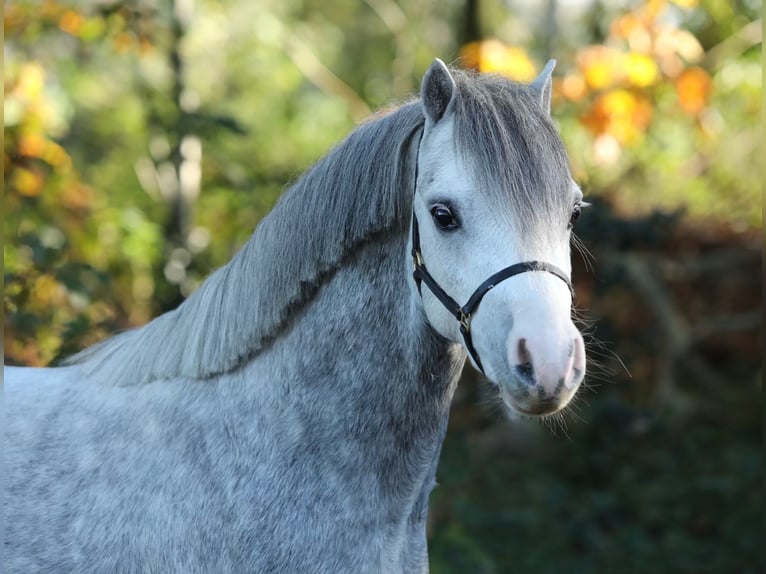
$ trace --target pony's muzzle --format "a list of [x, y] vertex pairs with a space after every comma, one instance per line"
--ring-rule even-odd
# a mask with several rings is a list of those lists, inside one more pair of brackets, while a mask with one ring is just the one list
[[585, 374], [585, 352], [582, 336], [576, 331], [572, 335], [562, 340], [552, 337], [539, 336], [535, 338], [526, 337], [510, 338], [508, 348], [508, 361], [513, 378], [512, 384], [507, 390], [513, 407], [525, 415], [541, 415], [553, 413], [565, 407], [574, 395]]

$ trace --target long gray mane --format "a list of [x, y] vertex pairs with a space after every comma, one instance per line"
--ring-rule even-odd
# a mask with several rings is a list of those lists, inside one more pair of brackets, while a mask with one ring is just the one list
[[[406, 103], [394, 111], [375, 116], [352, 133], [283, 194], [271, 213], [260, 222], [251, 238], [228, 264], [214, 272], [192, 296], [176, 309], [140, 328], [123, 333], [73, 356], [67, 363], [80, 363], [86, 374], [111, 385], [128, 385], [175, 377], [206, 378], [231, 370], [260, 353], [281, 331], [291, 318], [343, 264], [346, 257], [380, 234], [402, 231], [408, 226], [412, 197], [414, 167], [408, 153], [424, 122], [419, 100]], [[564, 147], [547, 115], [543, 112], [529, 87], [491, 76], [453, 71], [460, 95], [456, 124], [456, 145], [470, 163], [481, 188], [508, 194], [525, 222], [540, 212], [568, 217], [567, 207], [550, 204], [568, 182], [559, 177], [567, 161]]]

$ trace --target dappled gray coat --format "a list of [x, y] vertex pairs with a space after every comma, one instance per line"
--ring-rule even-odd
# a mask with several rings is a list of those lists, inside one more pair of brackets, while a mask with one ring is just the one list
[[[408, 247], [417, 148], [425, 117], [438, 122], [452, 93], [440, 62], [425, 77], [421, 97], [362, 125], [287, 191], [233, 260], [213, 274], [184, 304], [140, 329], [123, 333], [79, 355], [67, 366], [54, 369], [6, 369], [5, 475], [6, 572], [249, 572], [310, 573], [423, 572], [427, 570], [425, 520], [450, 404], [465, 357], [464, 348], [438, 334], [429, 324], [412, 281]], [[549, 98], [549, 69], [544, 82], [530, 88], [504, 80], [453, 72], [465, 116], [454, 121], [484, 126], [491, 117], [498, 129], [457, 144], [485, 153], [529, 140], [548, 141], [559, 163], [567, 161], [540, 98]], [[488, 169], [507, 162], [514, 158], [487, 158]]]

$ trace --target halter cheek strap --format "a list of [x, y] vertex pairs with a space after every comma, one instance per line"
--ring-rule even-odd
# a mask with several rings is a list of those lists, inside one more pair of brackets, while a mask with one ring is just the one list
[[[540, 261], [529, 261], [517, 263], [504, 268], [487, 279], [473, 292], [466, 304], [462, 306], [458, 303], [440, 286], [427, 269], [421, 252], [418, 221], [413, 206], [412, 219], [411, 252], [414, 266], [413, 277], [419, 293], [422, 298], [422, 283], [426, 286], [450, 313], [458, 320], [466, 348], [480, 371], [484, 373], [483, 367], [472, 341], [471, 322], [473, 315], [477, 310], [482, 299], [490, 290], [503, 281], [522, 273], [537, 271], [548, 272], [565, 282], [574, 300], [574, 290], [570, 280], [562, 270], [551, 264]], [[417, 160], [416, 158], [415, 178], [413, 198], [417, 190]]]
[[540, 271], [551, 273], [566, 283], [573, 299], [574, 292], [571, 282], [564, 272], [554, 265], [540, 261], [530, 261], [513, 264], [492, 275], [481, 284], [473, 293], [466, 304], [462, 306], [458, 303], [440, 286], [427, 269], [420, 250], [418, 221], [413, 209], [412, 230], [412, 254], [414, 266], [413, 275], [418, 291], [422, 297], [422, 284], [424, 283], [445, 308], [458, 320], [466, 348], [480, 371], [484, 373], [482, 364], [472, 341], [471, 322], [473, 315], [477, 310], [482, 299], [490, 290], [500, 283], [516, 275], [527, 272]]

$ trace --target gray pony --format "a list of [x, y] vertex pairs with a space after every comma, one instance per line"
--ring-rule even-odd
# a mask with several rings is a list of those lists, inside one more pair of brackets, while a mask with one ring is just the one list
[[565, 150], [549, 116], [552, 62], [531, 85], [451, 69], [436, 59], [424, 76], [420, 97], [363, 123], [287, 191], [242, 249], [177, 309], [82, 352], [62, 367], [47, 369], [5, 368], [6, 572], [414, 573], [428, 571], [425, 521], [451, 401], [466, 356], [493, 384], [509, 410], [539, 417], [564, 409], [586, 373], [582, 338], [571, 321], [570, 230], [579, 213], [582, 195], [570, 176]]

